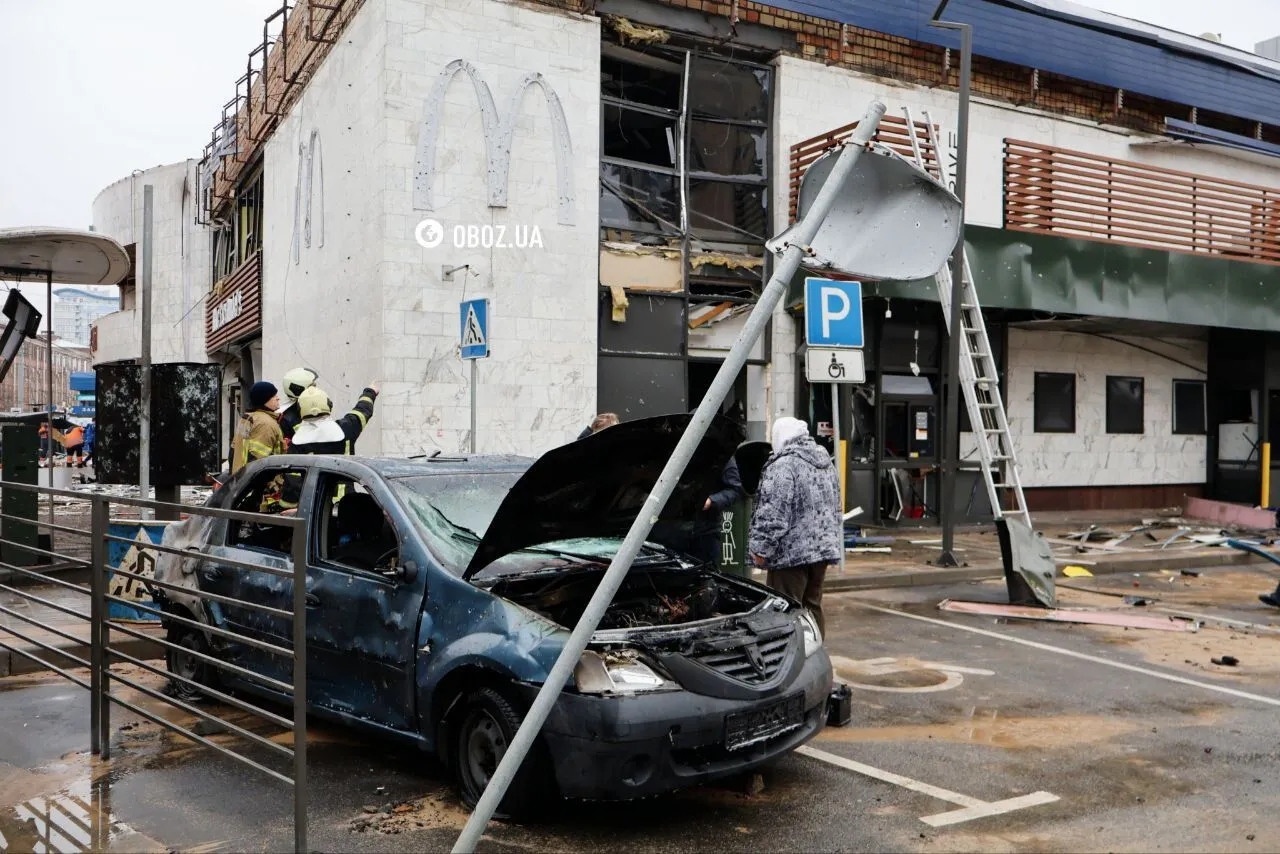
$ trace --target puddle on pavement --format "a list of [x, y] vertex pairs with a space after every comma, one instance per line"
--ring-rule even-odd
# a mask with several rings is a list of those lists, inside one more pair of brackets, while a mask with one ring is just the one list
[[0, 809], [0, 851], [25, 851], [37, 854], [65, 854], [94, 851], [165, 852], [167, 847], [137, 832], [114, 816], [109, 807], [111, 776], [103, 774], [95, 779], [89, 773], [54, 791], [29, 797]]
[[[818, 742], [871, 742], [934, 741], [992, 746], [1012, 750], [1074, 748], [1084, 744], [1099, 743], [1152, 726], [1150, 720], [1088, 715], [1069, 715], [1046, 717], [1005, 716], [995, 709], [973, 709], [965, 719], [935, 724], [892, 726], [827, 728], [818, 736]], [[1159, 721], [1166, 726], [1206, 726], [1214, 724], [1220, 716], [1217, 712], [1203, 711], [1183, 718]]]

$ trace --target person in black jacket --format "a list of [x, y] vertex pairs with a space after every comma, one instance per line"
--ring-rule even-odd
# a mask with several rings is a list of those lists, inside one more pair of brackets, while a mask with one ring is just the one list
[[302, 421], [295, 430], [289, 453], [302, 454], [324, 454], [347, 455], [354, 454], [356, 441], [372, 417], [378, 389], [374, 383], [362, 391], [358, 401], [351, 411], [336, 420], [332, 415], [332, 402], [326, 393], [317, 386], [308, 387], [299, 395], [298, 406]]
[[724, 467], [721, 477], [721, 488], [707, 497], [701, 510], [694, 520], [691, 541], [692, 545], [691, 552], [694, 556], [713, 564], [719, 564], [721, 555], [721, 520], [723, 512], [745, 497], [736, 459], [731, 457]]

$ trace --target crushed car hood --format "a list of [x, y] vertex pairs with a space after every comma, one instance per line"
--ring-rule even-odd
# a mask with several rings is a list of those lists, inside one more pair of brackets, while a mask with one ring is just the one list
[[[693, 414], [676, 414], [625, 422], [547, 452], [534, 463], [512, 487], [495, 514], [463, 575], [465, 580], [503, 555], [534, 545], [572, 538], [622, 536], [626, 535], [691, 420]], [[722, 416], [715, 417], [662, 512], [659, 520], [693, 520], [708, 496], [718, 489], [723, 468], [744, 436], [741, 426]]]

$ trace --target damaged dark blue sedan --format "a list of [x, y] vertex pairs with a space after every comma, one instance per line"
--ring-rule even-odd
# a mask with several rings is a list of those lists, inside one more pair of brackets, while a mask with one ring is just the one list
[[[443, 457], [416, 461], [282, 455], [248, 465], [209, 500], [213, 507], [257, 511], [281, 477], [301, 490], [298, 513], [307, 518], [307, 698], [312, 713], [411, 743], [442, 758], [467, 803], [476, 802], [690, 418], [683, 414], [624, 423], [533, 459], [499, 456]], [[657, 794], [757, 767], [803, 744], [823, 727], [833, 673], [814, 620], [797, 604], [754, 582], [729, 577], [664, 546], [649, 542], [641, 550], [502, 805], [506, 814], [527, 814], [550, 793], [585, 799], [627, 799]], [[156, 580], [291, 611], [293, 581], [272, 573], [218, 568], [220, 556], [290, 570], [291, 532], [277, 527], [195, 517], [170, 531], [165, 541], [191, 552], [157, 560]], [[160, 595], [166, 612], [290, 648], [290, 619], [169, 590]], [[717, 418], [668, 504], [663, 519], [691, 518], [718, 482], [719, 473], [741, 439], [740, 427]], [[256, 648], [168, 620], [170, 638], [192, 652], [211, 655], [287, 683], [287, 663]], [[234, 678], [192, 655], [171, 651], [170, 670], [207, 685]], [[252, 680], [239, 678], [229, 687], [283, 700]]]

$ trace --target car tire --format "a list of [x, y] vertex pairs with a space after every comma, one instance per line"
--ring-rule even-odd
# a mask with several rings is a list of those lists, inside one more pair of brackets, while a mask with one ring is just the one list
[[[182, 649], [166, 648], [166, 666], [169, 672], [208, 687], [217, 687], [216, 668], [205, 661], [182, 650], [189, 650], [211, 656], [210, 648], [203, 633], [193, 628], [179, 627], [169, 631], [169, 641]], [[186, 682], [170, 678], [166, 691], [176, 699], [188, 702], [204, 700], [208, 695]]]
[[[514, 739], [524, 717], [514, 704], [498, 691], [489, 687], [480, 687], [470, 692], [459, 705], [452, 725], [451, 765], [460, 797], [468, 808], [474, 808], [507, 748]], [[500, 818], [527, 819], [549, 804], [556, 789], [549, 772], [544, 748], [540, 742], [536, 742], [511, 784], [495, 815]]]

